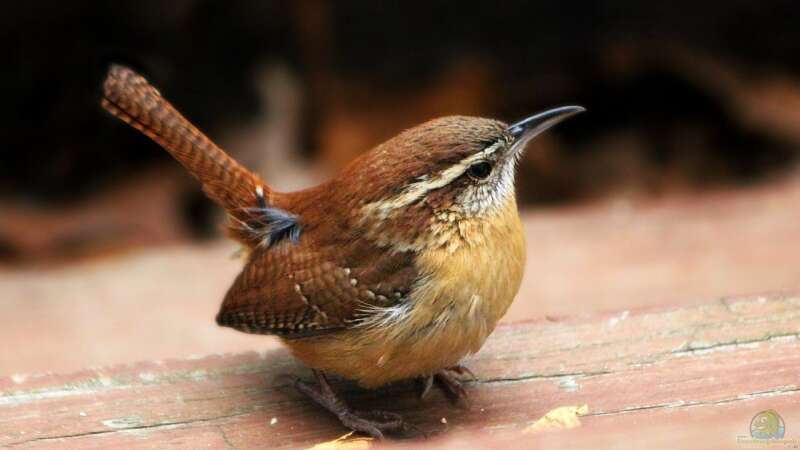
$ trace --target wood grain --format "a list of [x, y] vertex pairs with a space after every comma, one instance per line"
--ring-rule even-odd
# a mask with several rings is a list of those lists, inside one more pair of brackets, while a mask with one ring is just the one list
[[[438, 393], [426, 401], [417, 399], [417, 385], [411, 381], [375, 391], [364, 391], [343, 380], [334, 385], [358, 408], [380, 408], [398, 412], [432, 436], [425, 440], [393, 442], [388, 446], [426, 445], [481, 448], [524, 443], [562, 447], [627, 448], [742, 448], [736, 436], [749, 437], [749, 420], [762, 409], [776, 409], [785, 420], [788, 439], [800, 437], [799, 345], [800, 297], [778, 294], [753, 298], [727, 299], [696, 307], [636, 310], [583, 317], [545, 320], [500, 326], [480, 353], [466, 362], [481, 380], [467, 384], [473, 406], [468, 410], [454, 408]], [[0, 447], [20, 448], [305, 448], [340, 437], [345, 431], [336, 420], [294, 392], [284, 375], [311, 376], [308, 372], [282, 350], [260, 353], [217, 355], [194, 359], [148, 362], [86, 370], [70, 374], [46, 374], [0, 378]], [[555, 407], [588, 404], [589, 411], [576, 429], [527, 434], [522, 430]]]

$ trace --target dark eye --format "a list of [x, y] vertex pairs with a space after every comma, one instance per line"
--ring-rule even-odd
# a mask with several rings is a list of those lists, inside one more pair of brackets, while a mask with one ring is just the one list
[[487, 178], [491, 173], [492, 169], [492, 165], [490, 163], [483, 161], [485, 162], [479, 162], [471, 165], [467, 171], [468, 175], [473, 178], [479, 180]]

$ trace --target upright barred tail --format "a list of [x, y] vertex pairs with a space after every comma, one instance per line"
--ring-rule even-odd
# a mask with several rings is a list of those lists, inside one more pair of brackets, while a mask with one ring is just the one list
[[124, 66], [112, 65], [103, 86], [102, 106], [114, 115], [142, 132], [165, 149], [202, 183], [203, 189], [209, 197], [227, 210], [233, 221], [230, 229], [232, 236], [249, 245], [255, 244], [251, 225], [254, 219], [253, 211], [271, 203], [272, 193], [260, 178], [236, 162], [178, 112], [146, 79]]

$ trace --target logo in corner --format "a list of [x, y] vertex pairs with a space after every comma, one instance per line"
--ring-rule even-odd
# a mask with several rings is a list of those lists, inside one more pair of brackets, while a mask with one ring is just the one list
[[783, 439], [785, 434], [785, 426], [782, 418], [775, 410], [766, 410], [760, 412], [753, 417], [750, 424], [750, 434], [753, 439], [760, 440], [772, 440]]

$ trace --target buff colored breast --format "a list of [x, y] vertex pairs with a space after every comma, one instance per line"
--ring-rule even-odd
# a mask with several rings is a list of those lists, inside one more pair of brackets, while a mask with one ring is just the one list
[[422, 252], [416, 261], [423, 280], [411, 292], [409, 301], [384, 314], [381, 321], [322, 337], [286, 341], [294, 355], [311, 367], [358, 381], [363, 387], [375, 387], [394, 381], [432, 374], [444, 368], [455, 365], [466, 355], [477, 352], [510, 305], [519, 288], [525, 263], [525, 243], [516, 203], [512, 198], [494, 219], [477, 221], [463, 220], [439, 233], [449, 234], [446, 247]]

